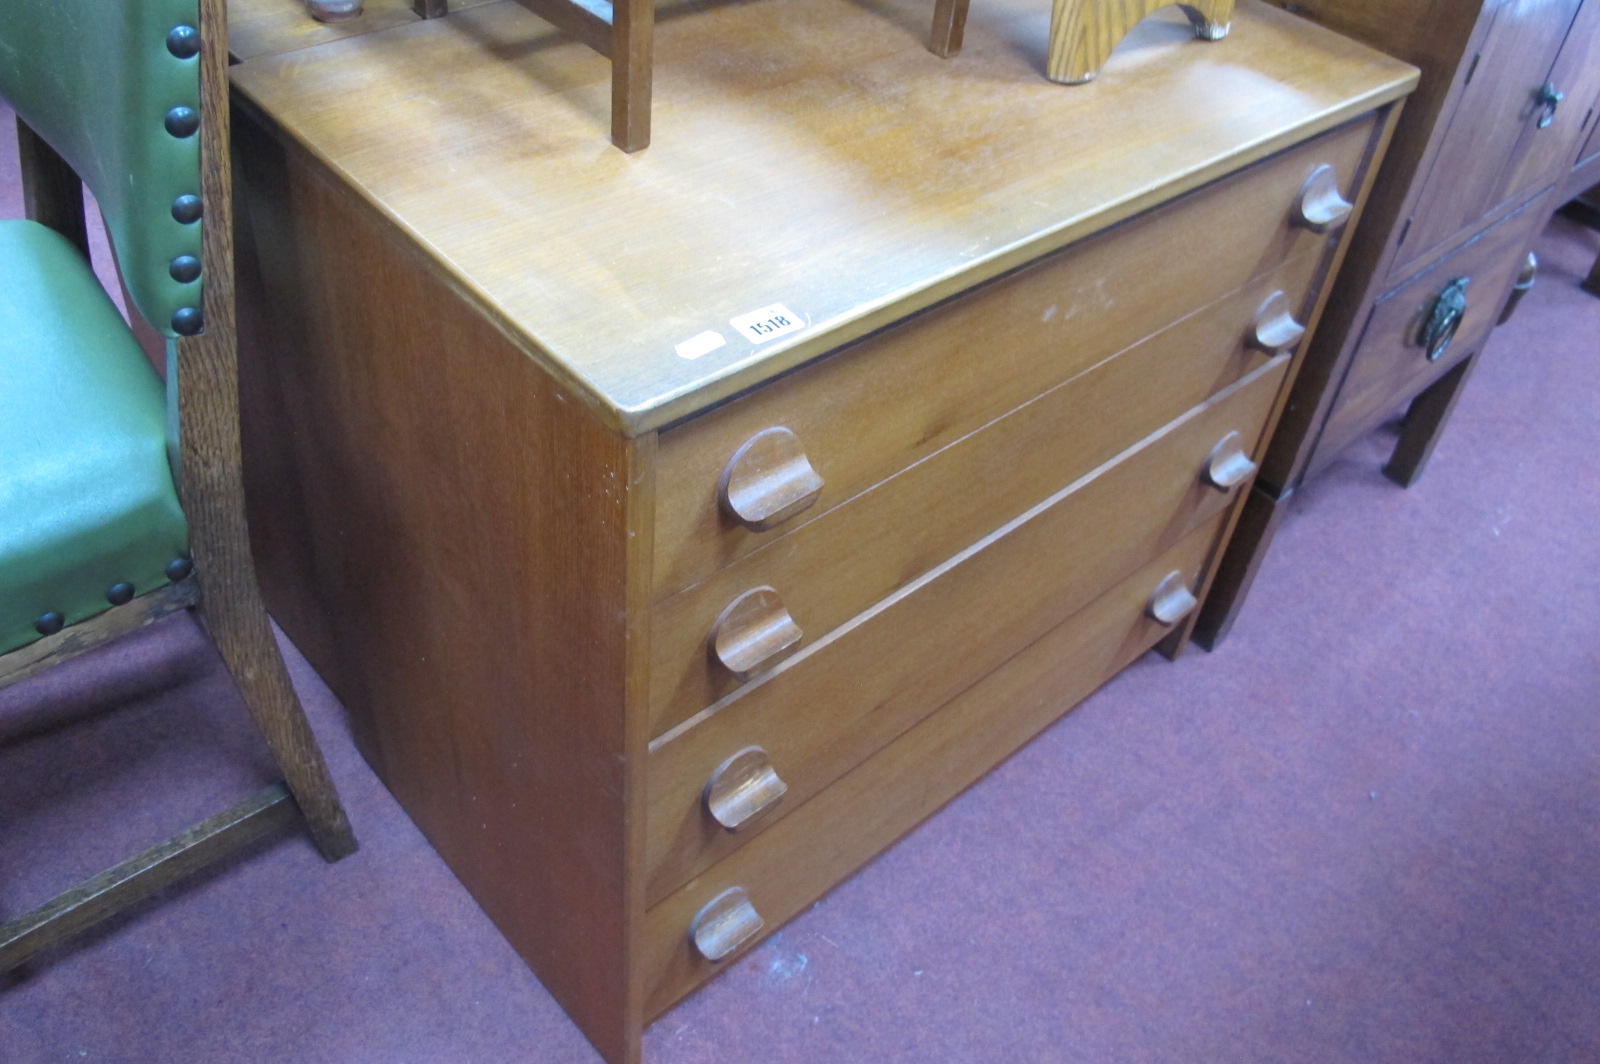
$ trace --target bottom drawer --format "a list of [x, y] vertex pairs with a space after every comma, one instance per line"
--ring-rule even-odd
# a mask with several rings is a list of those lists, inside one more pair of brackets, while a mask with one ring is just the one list
[[[1311, 466], [1318, 469], [1358, 436], [1375, 426], [1462, 359], [1480, 349], [1494, 325], [1501, 306], [1523, 264], [1525, 252], [1543, 215], [1543, 197], [1492, 227], [1376, 303], [1319, 441]], [[1431, 355], [1424, 333], [1437, 306], [1440, 316]], [[1452, 285], [1466, 281], [1454, 310], [1442, 302]]]
[[[642, 961], [647, 1017], [657, 1016], [936, 810], [1159, 640], [1170, 630], [1146, 614], [1155, 588], [1174, 570], [1192, 589], [1227, 516], [1224, 512], [1206, 522], [1154, 561], [1147, 564], [741, 848], [671, 894], [647, 912]], [[733, 948], [718, 963], [706, 959], [691, 937], [698, 917], [714, 900], [725, 914], [720, 928], [699, 927]]]

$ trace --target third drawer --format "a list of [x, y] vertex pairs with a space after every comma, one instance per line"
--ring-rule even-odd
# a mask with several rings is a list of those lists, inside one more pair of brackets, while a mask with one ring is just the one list
[[[762, 830], [1008, 657], [1223, 509], [1248, 480], [1223, 490], [1208, 482], [1207, 470], [1219, 444], [1234, 434], [1246, 453], [1254, 453], [1290, 359], [1280, 354], [1235, 384], [889, 597], [761, 678], [651, 743], [648, 773], [647, 895], [655, 901]], [[751, 799], [788, 792], [733, 831], [721, 826], [708, 809], [708, 784], [732, 763], [751, 778], [731, 781], [731, 791]], [[765, 769], [751, 761], [754, 748]]]

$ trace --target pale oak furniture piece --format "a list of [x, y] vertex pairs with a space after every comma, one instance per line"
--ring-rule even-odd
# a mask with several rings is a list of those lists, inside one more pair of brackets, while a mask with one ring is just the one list
[[1419, 479], [1480, 351], [1519, 282], [1527, 285], [1528, 249], [1554, 208], [1579, 190], [1570, 188], [1575, 163], [1596, 153], [1600, 95], [1600, 0], [1473, 0], [1300, 0], [1282, 6], [1417, 65], [1423, 72], [1374, 187], [1371, 206], [1336, 282], [1325, 319], [1313, 341], [1195, 634], [1209, 648], [1226, 638], [1293, 493], [1354, 441], [1404, 410], [1407, 414], [1385, 474], [1403, 487]]
[[[1066, 84], [1082, 84], [1096, 77], [1119, 42], [1140, 21], [1162, 8], [1176, 7], [1188, 17], [1195, 37], [1207, 41], [1221, 41], [1229, 31], [1235, 0], [1199, 0], [1176, 4], [1171, 0], [1053, 0], [1045, 74], [1050, 80]], [[949, 57], [959, 53], [970, 0], [937, 0], [930, 49], [940, 56]]]
[[[502, 2], [277, 54], [270, 42], [234, 68], [244, 217], [242, 306], [248, 479], [261, 562], [276, 615], [349, 708], [363, 752], [457, 874], [607, 1060], [636, 1061], [643, 1026], [804, 908], [1151, 646], [1178, 652], [1278, 408], [1414, 69], [1257, 2], [1240, 3], [1227, 47], [1191, 47], [1181, 13], [1142, 21], [1123, 54], [1128, 75], [1068, 91], [1047, 82], [1009, 32], [1032, 2], [997, 0], [971, 25], [961, 68], [904, 44], [923, 2], [869, 11], [841, 0], [770, 0], [661, 22], [656, 146], [631, 157], [594, 143], [592, 118], [609, 98], [606, 62]], [[419, 107], [416, 85], [453, 86]], [[326, 107], [359, 92], [362, 108]]]
[[[220, 0], [152, 0], [127, 4], [77, 0], [10, 0], [0, 12], [0, 94], [16, 108], [27, 220], [0, 220], [0, 374], [6, 390], [0, 416], [0, 686], [8, 686], [177, 610], [193, 608], [211, 636], [286, 779], [0, 926], [0, 970], [9, 969], [179, 879], [206, 867], [303, 812], [317, 847], [331, 861], [353, 852], [356, 842], [276, 647], [255, 583], [246, 529], [240, 465], [233, 327], [225, 12]], [[166, 358], [166, 388], [89, 266], [82, 189], [87, 182], [103, 210], [134, 320]]]

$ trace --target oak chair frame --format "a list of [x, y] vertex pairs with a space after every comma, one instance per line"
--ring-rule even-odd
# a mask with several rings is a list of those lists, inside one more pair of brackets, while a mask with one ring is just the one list
[[[257, 585], [247, 534], [240, 455], [234, 297], [229, 105], [225, 0], [200, 0], [201, 196], [206, 208], [202, 236], [204, 330], [175, 340], [181, 456], [177, 487], [189, 525], [193, 571], [186, 577], [0, 657], [1, 689], [179, 610], [192, 608], [212, 639], [285, 779], [0, 926], [0, 972], [16, 967], [56, 943], [107, 918], [181, 878], [224, 857], [301, 814], [320, 853], [331, 862], [356, 851], [357, 842], [277, 646]], [[19, 118], [18, 142], [26, 215], [63, 234], [88, 255], [82, 184], [67, 162]], [[163, 340], [134, 313], [134, 332], [144, 346]]]

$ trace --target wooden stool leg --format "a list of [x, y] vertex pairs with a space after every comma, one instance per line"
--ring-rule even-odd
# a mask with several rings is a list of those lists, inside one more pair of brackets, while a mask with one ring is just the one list
[[360, 17], [363, 12], [364, 0], [304, 0], [307, 11], [317, 22], [334, 23], [349, 21]]
[[651, 115], [654, 9], [652, 0], [618, 0], [612, 7], [612, 138], [614, 145], [627, 153], [640, 150], [649, 145]]
[[26, 217], [59, 232], [78, 248], [87, 260], [90, 256], [81, 180], [63, 158], [19, 117], [16, 121], [20, 172]]
[[1265, 485], [1256, 485], [1245, 499], [1237, 524], [1194, 626], [1191, 639], [1208, 651], [1215, 650], [1228, 636], [1287, 509], [1292, 490], [1276, 494]]
[[[1054, 0], [1051, 23], [1046, 75], [1052, 81], [1069, 84], [1081, 84], [1095, 77], [1115, 47], [1139, 21], [1163, 7], [1171, 6], [1172, 0]], [[1235, 0], [1189, 0], [1178, 5], [1189, 19], [1197, 37], [1213, 41], [1222, 39], [1229, 31]]]
[[948, 58], [958, 54], [962, 46], [969, 5], [969, 0], [937, 0], [929, 49], [938, 56]]
[[1400, 486], [1409, 488], [1421, 477], [1435, 445], [1479, 356], [1474, 353], [1459, 363], [1422, 392], [1413, 400], [1402, 425], [1400, 438], [1390, 459], [1383, 471], [1388, 478]]

